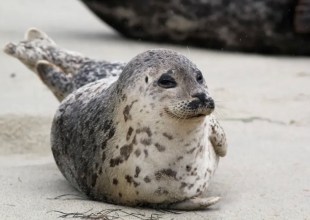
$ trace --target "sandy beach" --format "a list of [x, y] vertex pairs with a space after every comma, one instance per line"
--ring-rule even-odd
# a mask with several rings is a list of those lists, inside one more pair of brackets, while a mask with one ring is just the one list
[[222, 52], [192, 47], [134, 41], [123, 38], [106, 25], [102, 23], [79, 2], [74, 0], [34, 1], [13, 0], [0, 2], [0, 48], [10, 41], [16, 42], [22, 39], [25, 31], [31, 27], [36, 27], [46, 32], [61, 46], [87, 55], [91, 57], [112, 61], [128, 61], [139, 53], [152, 48], [170, 48], [182, 53], [190, 58], [203, 72], [217, 105], [215, 114], [219, 119], [227, 134], [229, 145], [228, 155], [220, 161], [219, 167], [207, 194], [222, 197], [220, 202], [208, 210], [191, 212], [175, 212], [147, 209], [137, 209], [91, 201], [71, 187], [59, 171], [53, 159], [49, 142], [51, 121], [59, 103], [49, 90], [42, 84], [38, 77], [19, 62], [1, 52], [0, 59], [0, 219], [44, 219], [73, 218], [80, 219], [84, 216], [97, 216], [104, 214], [112, 219], [117, 216], [121, 219], [202, 219], [303, 219], [310, 219], [310, 58], [290, 56], [267, 56], [252, 54]]

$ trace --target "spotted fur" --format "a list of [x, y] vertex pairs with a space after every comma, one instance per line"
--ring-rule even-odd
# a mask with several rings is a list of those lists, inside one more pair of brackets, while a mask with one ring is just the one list
[[95, 61], [80, 55], [71, 53], [59, 48], [46, 36], [35, 31], [31, 31], [35, 36], [28, 37], [27, 41], [13, 46], [8, 44], [6, 51], [22, 60], [31, 69], [35, 68], [42, 80], [56, 95], [62, 101], [54, 117], [51, 134], [52, 153], [61, 172], [72, 185], [92, 199], [131, 206], [144, 205], [155, 207], [189, 210], [203, 209], [217, 202], [219, 197], [204, 198], [201, 193], [206, 191], [219, 162], [219, 156], [225, 156], [227, 148], [225, 134], [213, 115], [214, 103], [198, 68], [184, 56], [174, 51], [163, 49], [150, 50], [138, 55], [126, 65]]

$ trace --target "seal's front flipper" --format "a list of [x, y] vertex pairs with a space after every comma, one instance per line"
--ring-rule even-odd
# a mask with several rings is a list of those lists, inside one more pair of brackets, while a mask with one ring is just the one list
[[61, 101], [74, 90], [74, 84], [73, 84], [71, 75], [67, 74], [66, 74], [59, 68], [53, 64], [43, 60], [37, 63], [35, 68], [38, 75], [43, 82], [53, 93], [59, 101]]
[[225, 133], [223, 129], [220, 125], [216, 118], [212, 115], [208, 117], [211, 117], [210, 124], [209, 139], [217, 155], [223, 157], [227, 154], [227, 142]]
[[206, 209], [212, 205], [216, 204], [220, 199], [220, 197], [210, 197], [206, 198], [196, 197], [191, 199], [190, 199], [180, 202], [172, 204], [168, 206], [168, 209], [179, 210], [189, 211], [192, 210], [202, 210]]

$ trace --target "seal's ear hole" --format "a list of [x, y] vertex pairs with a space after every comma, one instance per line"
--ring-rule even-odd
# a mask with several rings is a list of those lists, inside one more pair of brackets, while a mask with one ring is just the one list
[[148, 76], [145, 77], [145, 82], [148, 83]]

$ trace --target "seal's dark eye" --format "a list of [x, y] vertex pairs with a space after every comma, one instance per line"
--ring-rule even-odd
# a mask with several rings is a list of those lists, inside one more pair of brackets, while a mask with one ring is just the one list
[[162, 74], [158, 81], [158, 85], [163, 88], [172, 88], [176, 87], [177, 84], [174, 78], [167, 74], [163, 74], [163, 76]]
[[198, 83], [202, 84], [203, 82], [203, 76], [201, 72], [199, 72], [201, 71], [197, 72], [196, 79]]

